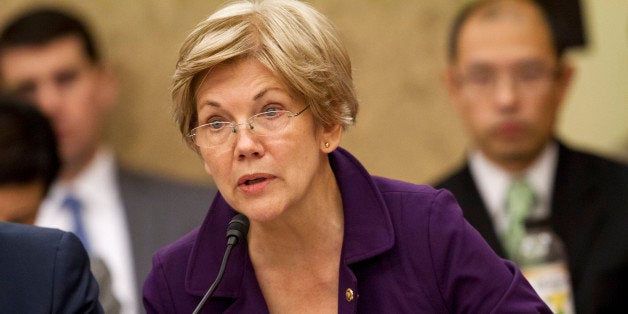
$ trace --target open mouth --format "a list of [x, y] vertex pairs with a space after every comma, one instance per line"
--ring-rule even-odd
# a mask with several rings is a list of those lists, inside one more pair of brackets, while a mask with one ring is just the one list
[[242, 177], [238, 180], [238, 188], [243, 192], [248, 195], [253, 195], [261, 193], [265, 190], [270, 182], [275, 178], [273, 175], [261, 173], [246, 175]]
[[268, 174], [258, 173], [256, 174], [246, 175], [242, 177], [238, 180], [238, 185], [241, 186], [248, 186], [264, 182], [273, 178], [273, 176]]
[[261, 182], [266, 180], [266, 178], [262, 177], [258, 177], [260, 178], [250, 179], [252, 180], [247, 180], [243, 183], [246, 185], [250, 185]]

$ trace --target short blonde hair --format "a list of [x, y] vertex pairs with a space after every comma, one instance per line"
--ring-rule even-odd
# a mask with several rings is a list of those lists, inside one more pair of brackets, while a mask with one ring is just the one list
[[352, 79], [350, 59], [332, 23], [308, 4], [291, 0], [266, 0], [264, 1], [240, 1], [232, 3], [215, 12], [197, 26], [187, 38], [181, 48], [173, 79], [172, 94], [175, 118], [183, 135], [190, 146], [195, 147], [189, 137], [185, 137], [198, 123], [196, 107], [196, 91], [206, 74], [217, 65], [236, 61], [243, 58], [254, 58], [270, 70], [292, 93], [301, 98], [309, 105], [316, 122], [326, 128], [336, 125], [347, 126], [354, 123], [358, 105]]

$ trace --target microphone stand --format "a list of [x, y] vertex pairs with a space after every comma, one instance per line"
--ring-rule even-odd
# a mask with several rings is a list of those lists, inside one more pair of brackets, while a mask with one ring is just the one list
[[218, 275], [206, 293], [193, 312], [193, 314], [198, 314], [207, 300], [213, 293], [217, 287], [223, 276], [232, 248], [239, 243], [241, 239], [246, 238], [246, 234], [248, 233], [249, 221], [247, 217], [239, 213], [238, 215], [234, 216], [229, 223], [226, 237], [227, 239], [227, 247], [221, 263]]

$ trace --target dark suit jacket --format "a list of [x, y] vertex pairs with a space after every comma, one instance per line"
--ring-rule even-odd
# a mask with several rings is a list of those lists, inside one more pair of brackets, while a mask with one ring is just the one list
[[[576, 309], [577, 313], [619, 313], [628, 309], [628, 167], [624, 165], [586, 153], [573, 150], [559, 143], [558, 165], [556, 171], [552, 197], [550, 222], [553, 229], [565, 244], [568, 256]], [[503, 248], [499, 241], [488, 212], [471, 175], [468, 164], [458, 171], [435, 186], [448, 189], [454, 194], [462, 208], [466, 219], [481, 233], [492, 248], [501, 256], [505, 256]]]
[[215, 194], [215, 189], [176, 181], [134, 172], [120, 167], [117, 176], [122, 200], [125, 210], [130, 233], [134, 264], [136, 275], [136, 288], [138, 299], [138, 309], [142, 309], [141, 300], [141, 290], [144, 281], [152, 266], [151, 262], [153, 253], [163, 246], [179, 238], [201, 224]]
[[4, 222], [0, 222], [0, 312], [5, 313], [99, 313], [103, 312], [98, 302], [98, 285], [90, 271], [89, 258], [79, 239], [73, 233], [52, 229]]

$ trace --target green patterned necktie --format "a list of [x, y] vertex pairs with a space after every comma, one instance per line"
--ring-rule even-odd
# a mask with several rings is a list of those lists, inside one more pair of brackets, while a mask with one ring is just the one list
[[522, 240], [525, 233], [525, 220], [528, 216], [535, 203], [535, 194], [529, 183], [524, 179], [514, 179], [511, 183], [506, 196], [506, 208], [508, 216], [508, 227], [505, 236], [505, 248], [508, 255], [508, 258], [516, 262], [520, 262], [519, 252]]

